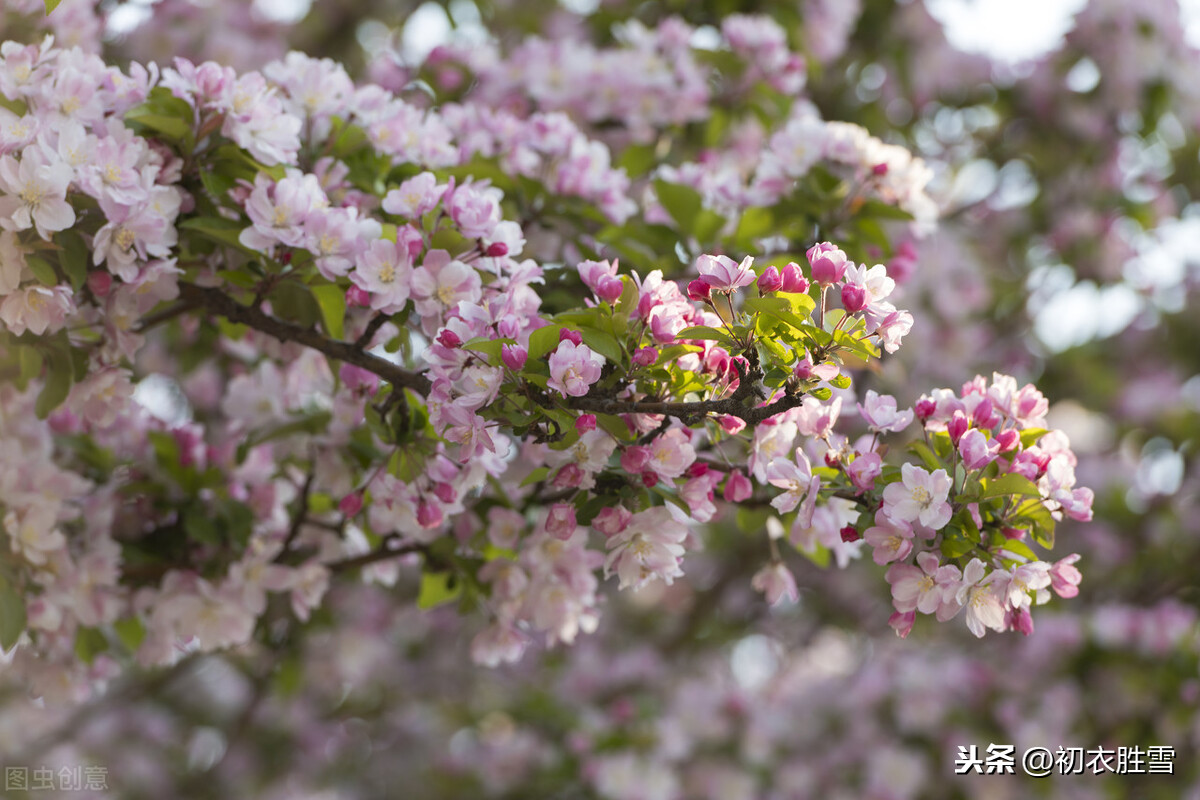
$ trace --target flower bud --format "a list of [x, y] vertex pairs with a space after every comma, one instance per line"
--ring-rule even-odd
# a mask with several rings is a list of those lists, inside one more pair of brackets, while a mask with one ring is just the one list
[[696, 478], [701, 477], [707, 473], [710, 469], [710, 465], [708, 463], [701, 461], [695, 461], [688, 467], [686, 475], [687, 474], [689, 478]]
[[847, 525], [839, 531], [841, 539], [844, 543], [851, 543], [859, 540], [861, 536], [856, 528], [852, 525]]
[[932, 399], [923, 397], [917, 401], [914, 407], [914, 411], [917, 419], [923, 423], [930, 418], [936, 413], [936, 402]]
[[806, 293], [809, 288], [809, 282], [803, 275], [802, 271], [799, 265], [795, 262], [791, 262], [784, 267], [781, 273], [781, 291], [789, 293]]
[[423, 528], [433, 528], [439, 526], [443, 520], [443, 514], [439, 505], [423, 502], [418, 506], [417, 518], [418, 524]]
[[847, 257], [845, 253], [830, 243], [826, 242], [815, 245], [809, 249], [806, 254], [811, 266], [813, 280], [822, 286], [831, 285], [843, 279], [847, 264]]
[[356, 285], [352, 285], [347, 289], [346, 296], [347, 306], [370, 307], [370, 296], [367, 291]]
[[363, 505], [363, 492], [354, 492], [344, 496], [339, 503], [338, 507], [340, 512], [347, 517], [352, 517], [358, 514]]
[[697, 279], [691, 281], [687, 286], [687, 296], [692, 300], [696, 302], [710, 302], [710, 297], [711, 289], [710, 285], [701, 280]]
[[653, 488], [659, 481], [659, 477], [657, 473], [651, 470], [644, 470], [641, 475], [641, 481], [646, 488]]
[[488, 257], [495, 258], [506, 256], [509, 252], [507, 243], [502, 242], [495, 242], [487, 246], [484, 254]]
[[965, 415], [960, 411], [956, 411], [951, 419], [947, 424], [947, 431], [951, 439], [952, 443], [956, 446], [969, 427], [969, 423]]
[[761, 294], [765, 295], [779, 291], [782, 286], [782, 278], [778, 268], [772, 265], [766, 268], [757, 280], [757, 286]]
[[581, 414], [575, 421], [575, 427], [578, 433], [583, 434], [595, 430], [597, 426], [597, 420], [595, 414]]
[[556, 488], [574, 488], [579, 486], [583, 481], [585, 474], [581, 468], [575, 463], [570, 463], [563, 466], [555, 475], [550, 484]]
[[567, 540], [573, 535], [577, 526], [576, 521], [576, 514], [574, 506], [566, 503], [559, 503], [551, 506], [545, 523], [546, 532], [560, 540]]
[[861, 311], [866, 305], [866, 296], [864, 287], [858, 284], [854, 284], [849, 283], [843, 285], [841, 291], [841, 296], [842, 304], [846, 311], [851, 314]]
[[623, 293], [624, 289], [624, 285], [619, 278], [612, 276], [604, 276], [599, 281], [595, 291], [596, 295], [608, 303], [613, 304], [619, 300]]
[[645, 446], [633, 445], [626, 448], [621, 457], [620, 462], [623, 469], [630, 474], [640, 474], [649, 460], [649, 450]]
[[999, 445], [1000, 452], [1008, 452], [1018, 447], [1020, 443], [1020, 435], [1018, 431], [1014, 429], [1008, 429], [997, 434], [994, 438]]
[[657, 360], [658, 352], [656, 348], [652, 347], [643, 347], [638, 349], [633, 353], [632, 358], [633, 363], [638, 366], [647, 366], [651, 365]]
[[559, 337], [559, 342], [569, 340], [578, 347], [582, 344], [582, 336], [580, 332], [564, 328], [560, 330]]
[[449, 329], [443, 329], [436, 338], [436, 342], [449, 349], [458, 349], [462, 344], [462, 340], [458, 335]]
[[102, 298], [106, 297], [111, 289], [113, 279], [110, 273], [103, 271], [93, 271], [88, 274], [87, 280], [87, 284], [93, 295], [98, 298]]
[[506, 344], [502, 346], [501, 357], [504, 364], [510, 369], [514, 371], [521, 371], [525, 366], [527, 359], [527, 350], [523, 347], [515, 344], [511, 345]]
[[887, 162], [881, 162], [874, 165], [872, 170], [873, 175], [882, 177], [888, 173], [889, 169]]
[[452, 485], [445, 482], [438, 482], [433, 486], [434, 494], [444, 503], [451, 504], [457, 499], [457, 494]]
[[735, 470], [729, 474], [726, 480], [723, 495], [726, 501], [735, 503], [744, 501], [750, 497], [752, 493], [752, 486], [747, 476], [739, 470]]
[[611, 537], [623, 531], [628, 525], [632, 518], [632, 512], [621, 506], [603, 508], [592, 521], [592, 527], [598, 531], [606, 537]]

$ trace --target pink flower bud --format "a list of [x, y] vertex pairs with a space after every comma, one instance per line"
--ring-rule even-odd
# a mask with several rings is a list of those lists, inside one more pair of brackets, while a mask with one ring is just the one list
[[585, 474], [577, 464], [571, 463], [562, 467], [555, 475], [551, 482], [552, 486], [559, 488], [574, 488], [579, 486], [583, 481]]
[[560, 540], [567, 540], [573, 535], [577, 526], [575, 507], [565, 503], [559, 503], [551, 506], [546, 521], [545, 526], [546, 532]]
[[914, 411], [917, 419], [923, 423], [930, 418], [936, 413], [936, 402], [928, 398], [922, 398], [914, 405]]
[[806, 254], [811, 266], [812, 277], [815, 282], [824, 286], [833, 284], [843, 279], [848, 261], [845, 253], [830, 243], [825, 242], [815, 245], [809, 249]]
[[806, 293], [809, 288], [809, 283], [807, 279], [803, 277], [802, 271], [799, 265], [795, 262], [791, 262], [784, 267], [781, 273], [781, 291], [789, 293]]
[[994, 437], [999, 446], [1000, 452], [1008, 452], [1018, 447], [1020, 443], [1020, 435], [1018, 431], [1014, 429], [1007, 429], [998, 434]]
[[444, 482], [438, 482], [433, 486], [434, 493], [442, 502], [447, 504], [454, 503], [457, 498], [457, 494], [454, 488], [451, 484]]
[[583, 434], [595, 430], [597, 426], [597, 420], [595, 414], [581, 414], [575, 421], [575, 427], [578, 433]]
[[833, 450], [827, 450], [824, 455], [824, 460], [827, 467], [835, 469], [839, 467], [840, 461], [839, 454]]
[[417, 518], [418, 524], [423, 528], [433, 528], [439, 526], [443, 520], [443, 514], [439, 505], [423, 502], [418, 506]]
[[749, 498], [752, 494], [752, 485], [746, 475], [739, 470], [736, 470], [729, 474], [726, 480], [723, 495], [726, 501], [736, 503], [741, 502]]
[[631, 474], [640, 474], [645, 467], [649, 459], [649, 450], [646, 446], [633, 445], [626, 448], [621, 457], [621, 465], [624, 470]]
[[580, 332], [564, 328], [560, 330], [559, 337], [559, 342], [569, 340], [577, 347], [582, 344], [582, 337]]
[[352, 285], [347, 289], [346, 296], [347, 306], [370, 307], [370, 295], [367, 291], [356, 285]]
[[906, 638], [909, 634], [914, 626], [916, 615], [916, 610], [902, 613], [898, 612], [893, 613], [889, 619], [888, 625], [892, 627], [900, 638]]
[[519, 345], [510, 345], [506, 344], [502, 346], [501, 357], [505, 366], [514, 371], [521, 371], [525, 366], [527, 359], [527, 350], [523, 347]]
[[841, 539], [844, 543], [851, 543], [859, 540], [861, 536], [857, 529], [852, 525], [846, 525], [839, 531]]
[[624, 286], [622, 282], [619, 278], [612, 276], [603, 276], [599, 281], [595, 291], [597, 296], [608, 303], [613, 304], [617, 302], [623, 294]]
[[885, 176], [888, 172], [889, 168], [887, 163], [881, 162], [873, 166], [872, 171], [873, 175], [878, 176]]
[[637, 317], [644, 320], [649, 318], [651, 311], [660, 304], [651, 294], [645, 294], [640, 297], [637, 307]]
[[113, 279], [111, 273], [100, 271], [93, 271], [88, 274], [87, 280], [87, 284], [93, 295], [98, 298], [102, 298], [106, 297], [111, 289]]
[[1002, 533], [1006, 539], [1013, 540], [1021, 540], [1025, 538], [1026, 534], [1026, 530], [1009, 527], [1002, 528]]
[[632, 518], [632, 512], [621, 506], [603, 508], [592, 521], [592, 527], [598, 531], [606, 537], [611, 537], [625, 530]]
[[842, 304], [846, 311], [852, 314], [861, 311], [866, 305], [866, 294], [863, 286], [856, 284], [848, 284], [843, 285], [841, 291], [841, 296]]
[[717, 421], [725, 432], [731, 435], [736, 435], [745, 429], [746, 425], [745, 421], [739, 417], [728, 415], [719, 416]]
[[1006, 621], [1009, 629], [1018, 631], [1027, 637], [1032, 634], [1034, 630], [1034, 625], [1031, 613], [1028, 608], [1021, 608], [1019, 609], [1010, 609], [1006, 614]]
[[507, 244], [503, 242], [494, 242], [487, 247], [484, 254], [488, 257], [495, 258], [506, 256], [509, 252]]
[[757, 280], [757, 286], [762, 295], [773, 293], [780, 290], [782, 286], [782, 278], [779, 269], [773, 265], [766, 268]]
[[344, 496], [339, 503], [338, 507], [340, 512], [347, 517], [352, 517], [358, 514], [362, 507], [364, 498], [362, 492], [354, 492]]
[[956, 411], [951, 419], [947, 424], [947, 430], [953, 444], [957, 446], [960, 440], [969, 428], [969, 423], [965, 415], [960, 411]]
[[657, 360], [658, 352], [656, 348], [652, 347], [643, 347], [636, 350], [632, 356], [632, 360], [635, 365], [642, 366], [647, 366], [651, 365]]
[[459, 336], [449, 329], [443, 329], [436, 338], [436, 342], [449, 349], [457, 349], [462, 345], [462, 341]]
[[641, 475], [641, 481], [646, 488], [653, 488], [659, 481], [659, 477], [656, 472], [649, 470], [644, 470]]
[[697, 279], [690, 282], [687, 286], [687, 296], [692, 300], [696, 302], [709, 302], [710, 298], [711, 289], [710, 285], [701, 280]]
[[710, 469], [710, 465], [705, 462], [699, 461], [695, 461], [687, 468], [687, 474], [689, 478], [697, 478], [706, 474]]

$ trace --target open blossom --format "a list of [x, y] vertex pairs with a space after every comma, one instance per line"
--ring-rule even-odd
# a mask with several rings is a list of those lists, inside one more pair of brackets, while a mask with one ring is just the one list
[[446, 189], [445, 185], [439, 186], [435, 175], [430, 172], [424, 172], [406, 180], [396, 189], [389, 191], [382, 203], [383, 210], [389, 213], [411, 218], [419, 217], [432, 210], [440, 201]]
[[775, 605], [785, 599], [792, 603], [798, 601], [798, 588], [794, 577], [790, 570], [781, 562], [774, 562], [764, 566], [753, 577], [751, 582], [752, 588], [764, 594], [765, 598], [770, 605]]
[[807, 456], [802, 449], [797, 448], [795, 459], [775, 459], [768, 466], [766, 472], [767, 481], [774, 486], [785, 489], [785, 493], [774, 498], [770, 504], [781, 513], [790, 512], [804, 501], [797, 522], [802, 528], [811, 525], [821, 478], [812, 474], [811, 465]]
[[424, 316], [431, 316], [453, 307], [461, 301], [477, 303], [481, 295], [481, 280], [478, 272], [464, 262], [454, 259], [444, 250], [432, 250], [427, 253], [421, 266], [414, 270], [412, 278], [412, 293], [416, 300], [417, 311]]
[[372, 309], [386, 313], [395, 313], [403, 309], [408, 300], [412, 281], [412, 268], [407, 249], [385, 239], [377, 239], [362, 255], [350, 276], [355, 285], [371, 294], [370, 304]]
[[1006, 612], [1004, 600], [1005, 588], [998, 572], [987, 572], [986, 567], [980, 559], [974, 558], [963, 571], [963, 578], [955, 598], [958, 605], [965, 609], [965, 617], [968, 628], [977, 637], [983, 637], [988, 627], [998, 632], [1006, 629]]
[[892, 588], [893, 604], [897, 611], [902, 613], [916, 611], [926, 614], [936, 613], [939, 620], [944, 621], [952, 617], [958, 609], [955, 599], [960, 574], [958, 568], [952, 565], [940, 565], [937, 554], [927, 551], [918, 554], [915, 565], [897, 563], [892, 565], [886, 573], [886, 579]]
[[634, 515], [626, 527], [608, 539], [607, 546], [610, 551], [605, 562], [606, 575], [617, 574], [620, 580], [619, 588], [639, 587], [652, 580], [658, 579], [669, 585], [683, 573], [679, 566], [684, 550], [683, 543], [687, 537], [687, 527], [677, 518], [674, 506], [651, 508]]
[[24, 230], [35, 226], [42, 239], [49, 240], [51, 232], [60, 231], [71, 227], [76, 221], [75, 211], [65, 197], [73, 175], [72, 169], [63, 162], [49, 162], [38, 147], [24, 149], [20, 163], [8, 154], [0, 158], [0, 226], [9, 230]]
[[590, 386], [599, 380], [604, 360], [602, 356], [594, 352], [586, 345], [577, 345], [568, 339], [561, 342], [549, 358], [550, 378], [547, 385], [565, 396], [579, 397], [586, 395]]
[[908, 426], [913, 420], [913, 412], [910, 408], [898, 412], [896, 399], [889, 395], [880, 395], [873, 390], [868, 390], [864, 402], [857, 405], [859, 409], [871, 430], [878, 432], [899, 432]]
[[939, 530], [949, 522], [952, 510], [947, 498], [952, 482], [945, 469], [939, 469], [931, 473], [920, 467], [905, 462], [901, 467], [902, 481], [888, 485], [884, 492], [884, 510], [888, 516], [896, 520], [910, 523], [916, 521], [934, 530]]
[[996, 459], [1000, 445], [978, 429], [972, 428], [961, 437], [958, 443], [958, 449], [965, 467], [972, 470], [981, 469]]
[[662, 480], [669, 482], [681, 476], [694, 463], [696, 456], [695, 451], [683, 429], [672, 428], [654, 439], [647, 449], [647, 457], [644, 469], [652, 471]]
[[714, 256], [706, 254], [700, 256], [697, 261], [697, 269], [700, 275], [700, 279], [714, 291], [731, 292], [756, 282], [757, 277], [751, 268], [754, 259], [749, 255], [739, 264], [727, 256], [721, 255]]
[[0, 297], [10, 294], [19, 287], [26, 265], [24, 250], [19, 245], [17, 234], [11, 231], [3, 230], [0, 234]]
[[46, 287], [39, 285], [32, 285], [9, 294], [0, 304], [0, 320], [14, 335], [20, 335], [27, 330], [37, 335], [58, 330], [65, 324], [65, 319], [74, 309], [71, 288], [63, 286]]
[[864, 532], [863, 538], [873, 549], [873, 558], [876, 563], [881, 565], [906, 559], [912, 551], [914, 532], [910, 523], [890, 519], [881, 508], [875, 515], [875, 524]]

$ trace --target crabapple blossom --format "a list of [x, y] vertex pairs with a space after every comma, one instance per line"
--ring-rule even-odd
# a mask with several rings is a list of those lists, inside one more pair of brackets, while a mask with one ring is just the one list
[[872, 431], [881, 432], [898, 432], [906, 428], [913, 421], [913, 414], [912, 409], [898, 410], [896, 399], [889, 395], [880, 395], [873, 390], [868, 390], [863, 403], [858, 403], [858, 408]]
[[947, 498], [952, 482], [945, 469], [938, 469], [931, 473], [924, 468], [905, 463], [901, 469], [902, 481], [887, 486], [883, 496], [883, 511], [891, 518], [900, 522], [917, 522], [934, 530], [939, 530], [949, 522], [952, 510]]
[[605, 359], [586, 345], [577, 345], [568, 339], [561, 342], [549, 358], [550, 377], [548, 386], [566, 397], [580, 397], [586, 395], [591, 385], [599, 380]]
[[696, 268], [700, 275], [699, 279], [713, 291], [729, 293], [755, 282], [756, 276], [751, 267], [754, 258], [747, 256], [740, 264], [725, 256], [702, 255], [697, 261]]
[[25, 149], [19, 162], [10, 155], [0, 156], [0, 193], [0, 226], [7, 230], [20, 231], [34, 226], [42, 239], [49, 240], [52, 232], [61, 231], [71, 227], [76, 221], [75, 211], [65, 197], [74, 172], [68, 164], [47, 159], [37, 147]]

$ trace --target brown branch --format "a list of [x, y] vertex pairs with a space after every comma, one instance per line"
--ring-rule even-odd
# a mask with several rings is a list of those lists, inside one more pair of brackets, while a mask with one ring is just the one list
[[182, 282], [179, 286], [182, 299], [236, 323], [242, 324], [284, 342], [295, 342], [323, 353], [332, 358], [366, 369], [395, 386], [408, 388], [424, 395], [431, 390], [431, 382], [423, 374], [406, 370], [389, 361], [369, 353], [349, 343], [329, 338], [311, 328], [304, 328], [268, 315], [259, 309], [242, 305], [221, 290]]
[[415, 553], [423, 553], [428, 555], [428, 546], [420, 543], [413, 543], [394, 548], [388, 548], [386, 544], [396, 540], [388, 538], [384, 540], [380, 547], [375, 550], [359, 555], [328, 563], [324, 565], [333, 573], [350, 571], [382, 561]]
[[612, 414], [632, 413], [637, 414], [660, 414], [676, 417], [686, 421], [713, 414], [734, 416], [744, 420], [748, 426], [754, 426], [775, 415], [799, 406], [803, 401], [803, 395], [787, 395], [773, 403], [763, 406], [746, 406], [742, 398], [732, 397], [722, 399], [691, 402], [628, 401], [585, 397], [567, 398], [566, 405], [573, 409], [597, 413]]

